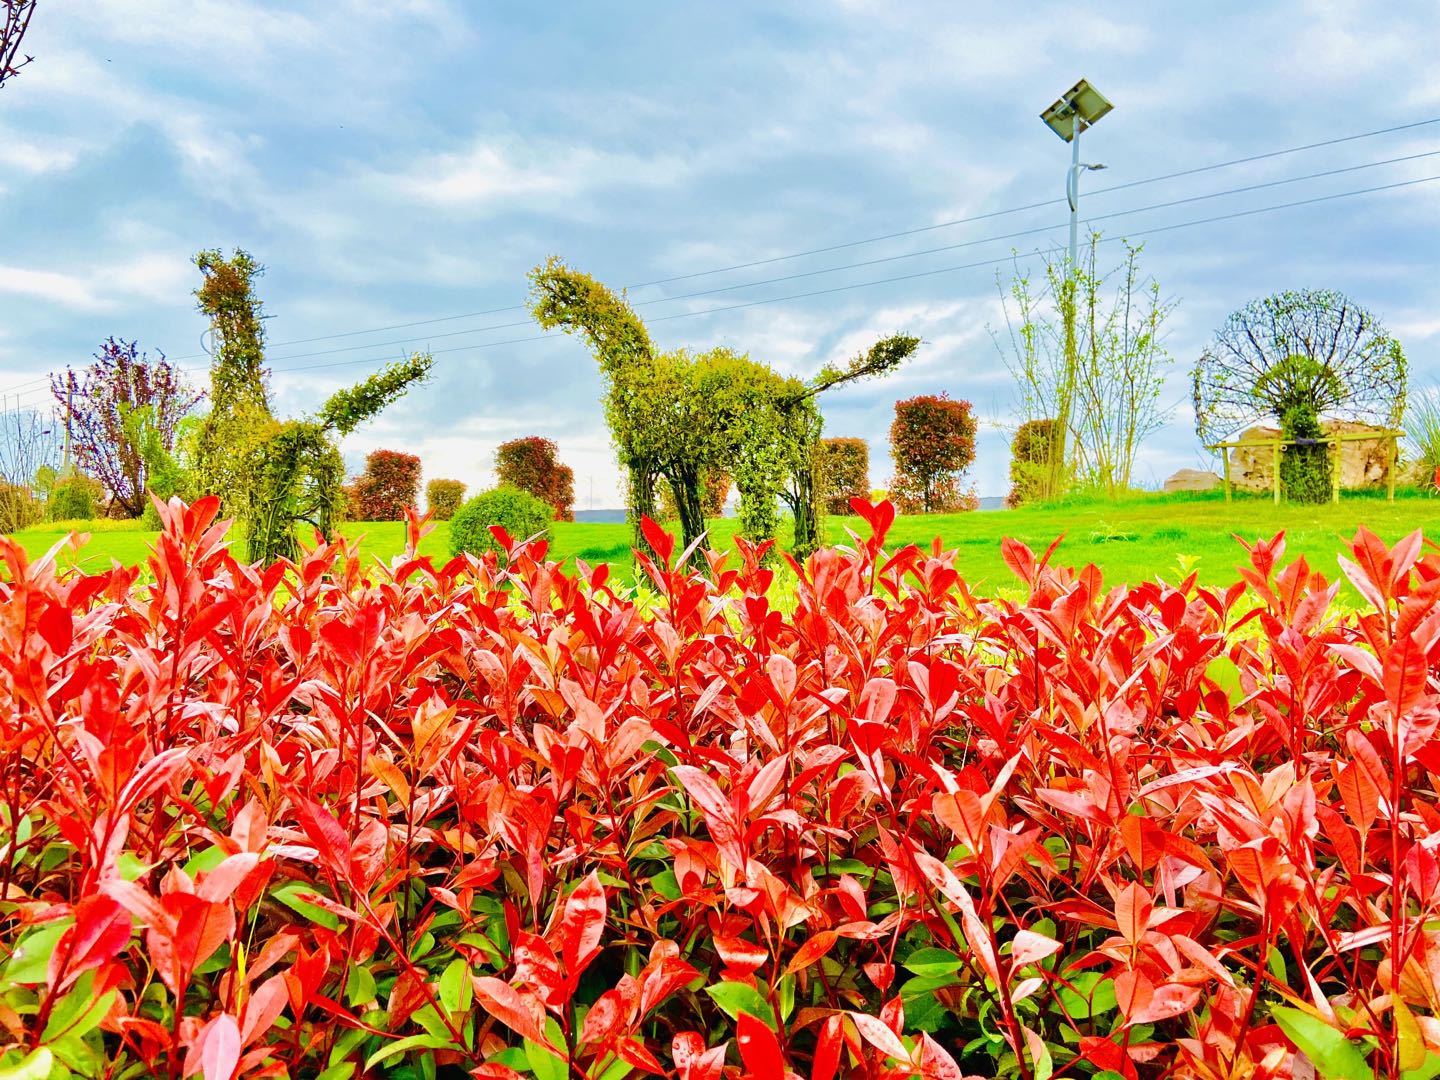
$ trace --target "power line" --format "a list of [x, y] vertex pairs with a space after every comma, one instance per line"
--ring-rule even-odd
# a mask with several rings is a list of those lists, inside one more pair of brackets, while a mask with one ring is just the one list
[[[1042, 234], [1066, 227], [1064, 222], [997, 235], [984, 237], [941, 246], [759, 280], [750, 281], [636, 302], [633, 306], [642, 307], [820, 276], [927, 256], [1007, 240]], [[1088, 222], [1102, 221], [1219, 198], [1427, 158], [1440, 156], [1440, 150], [1425, 152], [1238, 187], [1087, 217]], [[412, 345], [419, 339], [409, 338], [392, 341], [368, 343], [273, 357], [273, 361], [284, 361], [375, 348]], [[429, 335], [426, 341], [531, 325], [527, 319]]]
[[[710, 315], [776, 303], [809, 298], [904, 281], [913, 280], [1008, 262], [1015, 256], [997, 258], [803, 292], [657, 317], [646, 321], [653, 323]], [[1425, 177], [1233, 212], [1131, 232], [1123, 236], [1103, 238], [1098, 243], [1116, 242], [1137, 237], [1227, 221], [1261, 214], [1440, 181], [1440, 174]], [[459, 346], [432, 351], [431, 356], [459, 352], [475, 351], [546, 339], [550, 335], [541, 334], [501, 341]], [[371, 357], [366, 359], [330, 362], [276, 370], [280, 374], [385, 361], [385, 357]], [[1019, 257], [1032, 258], [1042, 253], [1035, 251]]]
[[[700, 271], [625, 285], [628, 290], [644, 288], [786, 261], [992, 219], [1063, 203], [1064, 198], [1043, 200], [1009, 208], [841, 243]], [[1187, 169], [1093, 190], [1088, 194], [1094, 196], [1326, 147], [1440, 123], [1440, 117], [1428, 119], [1339, 137]], [[523, 303], [474, 312], [399, 323], [365, 329], [271, 343], [272, 348], [368, 334], [525, 309]], [[175, 359], [192, 359], [204, 354], [186, 354]]]
[[[993, 212], [774, 257], [629, 285], [626, 289], [635, 289], [733, 271], [918, 234], [1048, 206], [1065, 200], [1047, 200]], [[715, 294], [811, 277], [953, 250], [1001, 240], [1041, 234], [1063, 226], [1050, 225], [913, 252], [879, 258], [817, 270], [637, 302], [636, 307]], [[1095, 190], [1092, 196], [1279, 157], [1310, 150], [1440, 123], [1440, 117], [1348, 135], [1165, 174]], [[1308, 174], [1164, 202], [1087, 218], [1093, 222], [1230, 195], [1434, 156], [1440, 150]], [[474, 312], [399, 323], [381, 327], [322, 335], [271, 344], [271, 348], [365, 335], [389, 329], [399, 329], [525, 309], [523, 305], [511, 305]], [[282, 356], [274, 359], [286, 360], [394, 345], [407, 345], [417, 339], [406, 339], [400, 341], [364, 344], [342, 348]], [[528, 319], [512, 322], [451, 332], [433, 337], [449, 337], [528, 325]], [[40, 378], [12, 386], [11, 393], [48, 382], [47, 378]], [[1395, 184], [1363, 190], [1357, 193], [1386, 190]], [[199, 353], [170, 358], [176, 360], [198, 358]], [[1279, 209], [1292, 205], [1305, 205], [1314, 199], [1272, 208]], [[276, 371], [305, 370], [316, 365]], [[914, 275], [904, 275], [890, 280], [905, 280]], [[485, 345], [460, 347], [464, 349], [490, 347]], [[204, 369], [188, 368], [180, 370], [191, 372]], [[1226, 220], [1226, 215], [1221, 217], [1207, 220]], [[509, 344], [514, 342], [497, 342], [493, 345]], [[515, 341], [532, 340], [537, 338], [522, 338]], [[20, 396], [32, 396], [37, 390]]]

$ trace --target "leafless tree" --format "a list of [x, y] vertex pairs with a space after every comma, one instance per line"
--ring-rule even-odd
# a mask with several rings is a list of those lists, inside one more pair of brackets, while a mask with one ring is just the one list
[[60, 426], [53, 417], [38, 410], [19, 408], [0, 413], [0, 532], [11, 532], [33, 521], [39, 509], [32, 485], [41, 468], [47, 465], [54, 469], [60, 462], [63, 439]]
[[3, 20], [0, 24], [0, 88], [10, 78], [18, 74], [19, 70], [32, 61], [33, 57], [19, 53], [20, 46], [34, 12], [37, 0], [0, 0], [3, 5]]

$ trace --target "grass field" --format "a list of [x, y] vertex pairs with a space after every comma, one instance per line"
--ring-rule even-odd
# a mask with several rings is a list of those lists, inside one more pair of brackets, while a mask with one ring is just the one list
[[[898, 518], [890, 534], [890, 549], [912, 542], [926, 547], [938, 535], [944, 548], [960, 550], [962, 571], [975, 588], [1008, 587], [1013, 581], [1000, 556], [1000, 539], [1011, 536], [1039, 550], [1063, 534], [1056, 561], [1071, 565], [1097, 564], [1111, 583], [1131, 583], [1160, 576], [1174, 581], [1186, 567], [1197, 571], [1203, 583], [1220, 584], [1235, 580], [1234, 567], [1245, 556], [1232, 534], [1252, 539], [1287, 532], [1287, 558], [1303, 554], [1313, 568], [1333, 577], [1337, 571], [1336, 556], [1362, 522], [1389, 543], [1418, 528], [1440, 541], [1440, 498], [1416, 492], [1401, 492], [1394, 503], [1363, 493], [1348, 495], [1339, 505], [1278, 507], [1266, 498], [1237, 498], [1232, 504], [1213, 493], [1178, 495], [1141, 494], [1114, 501], [1083, 499], [1015, 510]], [[555, 523], [551, 557], [567, 559], [578, 556], [591, 563], [630, 564], [630, 532], [625, 524]], [[92, 534], [76, 560], [89, 567], [143, 562], [155, 535], [124, 522], [67, 523]], [[403, 547], [404, 525], [397, 522], [346, 523], [341, 530], [347, 537], [360, 539], [362, 553], [387, 560]], [[31, 557], [42, 554], [67, 533], [67, 525], [37, 525], [17, 535]], [[422, 552], [442, 558], [449, 556], [448, 528], [441, 522], [422, 544]], [[866, 532], [860, 518], [829, 518], [827, 525], [831, 542], [846, 543], [846, 528]], [[736, 528], [734, 520], [715, 521], [712, 534], [717, 545], [728, 546]]]

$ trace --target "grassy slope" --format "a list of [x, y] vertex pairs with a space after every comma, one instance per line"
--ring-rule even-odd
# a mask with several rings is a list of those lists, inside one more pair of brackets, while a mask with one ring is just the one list
[[[1138, 495], [1114, 503], [1089, 500], [1009, 511], [899, 518], [891, 531], [889, 548], [912, 542], [926, 547], [937, 534], [945, 548], [959, 548], [966, 577], [981, 590], [1012, 582], [1000, 556], [999, 539], [1010, 535], [1038, 550], [1065, 533], [1056, 560], [1070, 565], [1097, 564], [1112, 582], [1134, 582], [1159, 575], [1172, 580], [1179, 576], [1181, 556], [1198, 572], [1202, 581], [1217, 584], [1234, 580], [1234, 567], [1244, 556], [1231, 534], [1253, 539], [1286, 530], [1288, 556], [1305, 555], [1313, 568], [1334, 577], [1336, 556], [1361, 521], [1389, 543], [1417, 528], [1440, 540], [1440, 500], [1419, 494], [1401, 495], [1394, 503], [1359, 493], [1338, 504], [1316, 507], [1274, 506], [1269, 500], [1250, 498], [1228, 504], [1214, 495]], [[629, 562], [629, 529], [625, 524], [556, 523], [551, 557], [581, 557], [590, 562]], [[155, 533], [100, 522], [78, 560], [91, 566], [143, 562]], [[363, 553], [387, 559], [403, 545], [404, 527], [401, 523], [347, 523], [344, 534], [361, 539]], [[31, 556], [41, 554], [65, 534], [63, 526], [43, 525], [24, 531], [18, 537]], [[421, 551], [443, 558], [448, 555], [448, 532], [443, 522], [426, 538]], [[846, 542], [846, 527], [866, 532], [859, 518], [833, 518], [827, 523], [832, 542]], [[735, 521], [718, 521], [712, 529], [716, 544], [727, 544], [735, 531]]]

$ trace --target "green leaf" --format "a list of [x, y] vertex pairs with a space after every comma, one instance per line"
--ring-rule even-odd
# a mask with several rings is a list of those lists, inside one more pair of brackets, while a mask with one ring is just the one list
[[469, 977], [469, 963], [462, 958], [456, 958], [445, 969], [438, 982], [438, 999], [449, 1013], [468, 1011], [471, 985]]
[[350, 1080], [355, 1070], [355, 1064], [351, 1062], [342, 1062], [325, 1070], [317, 1076], [316, 1080]]
[[538, 1080], [567, 1080], [568, 1070], [565, 1060], [546, 1047], [527, 1039], [523, 1043], [526, 1060], [530, 1069]]
[[770, 1005], [758, 991], [750, 985], [736, 982], [724, 981], [717, 984], [705, 987], [705, 991], [731, 1019], [738, 1019], [739, 1013], [746, 1013], [763, 1021], [774, 1030], [776, 1026], [774, 1013]]
[[5, 980], [12, 983], [29, 984], [43, 984], [46, 980], [48, 962], [64, 932], [73, 924], [73, 919], [68, 918], [42, 926], [24, 937], [15, 948], [5, 971]]
[[444, 1039], [448, 1041], [451, 1037], [449, 1031], [433, 1005], [427, 1004], [412, 1014], [412, 1020], [437, 1039]]
[[1400, 1080], [1433, 1080], [1440, 1075], [1440, 1054], [1430, 1053], [1423, 1064], [1415, 1069], [1402, 1072]]
[[268, 895], [310, 921], [332, 930], [339, 930], [340, 920], [336, 915], [302, 898], [298, 894], [313, 894], [317, 892], [315, 887], [306, 883], [296, 881], [284, 884], [269, 891]]
[[1274, 1006], [1270, 1012], [1286, 1035], [1312, 1062], [1321, 1076], [1329, 1080], [1371, 1080], [1373, 1074], [1359, 1047], [1326, 1022], [1298, 1009]]
[[900, 994], [908, 1003], [910, 999], [933, 993], [934, 990], [950, 986], [958, 985], [961, 981], [954, 973], [942, 975], [923, 977], [917, 977], [909, 980], [900, 987]]
[[378, 1051], [370, 1056], [365, 1063], [365, 1071], [371, 1070], [378, 1062], [413, 1049], [438, 1049], [453, 1048], [453, 1043], [448, 1039], [439, 1039], [429, 1033], [410, 1036], [388, 1043]]
[[352, 1007], [377, 1001], [377, 987], [372, 973], [366, 967], [351, 962], [349, 969], [345, 989], [346, 1003]]
[[1113, 979], [1103, 978], [1099, 972], [1089, 971], [1070, 976], [1068, 981], [1074, 986], [1073, 990], [1061, 984], [1056, 984], [1056, 990], [1070, 1016], [1077, 1019], [1084, 1019], [1103, 1015], [1118, 1007]]
[[84, 980], [83, 990], [79, 985], [68, 994], [52, 1012], [42, 1037], [42, 1042], [50, 1042], [64, 1035], [78, 1037], [86, 1034], [100, 1023], [108, 1012], [116, 997], [116, 990], [108, 991], [97, 999], [92, 998], [90, 983], [94, 980]]
[[650, 884], [654, 891], [667, 900], [674, 901], [679, 900], [682, 894], [674, 870], [667, 869], [650, 877]]
[[958, 971], [963, 967], [963, 961], [954, 953], [940, 948], [927, 947], [918, 950], [902, 961], [902, 967], [918, 976], [933, 977], [948, 975]]
[[0, 1067], [0, 1080], [47, 1080], [53, 1066], [53, 1054], [48, 1048], [42, 1047], [33, 1051], [17, 1064], [6, 1067]]
[[1048, 1045], [1042, 1040], [1038, 1041], [1039, 1053], [1033, 1053], [1032, 1072], [1033, 1080], [1050, 1080], [1054, 1071], [1053, 1060]]

